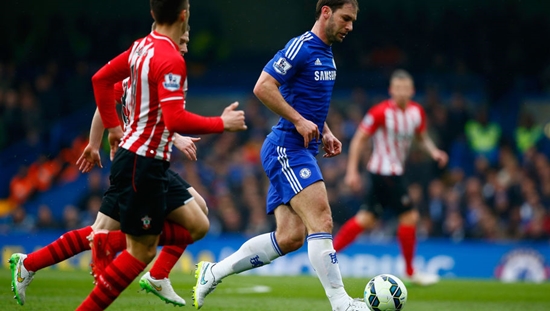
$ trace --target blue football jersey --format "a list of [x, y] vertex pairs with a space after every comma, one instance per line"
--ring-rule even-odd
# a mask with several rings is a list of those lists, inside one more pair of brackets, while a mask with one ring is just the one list
[[[336, 67], [333, 57], [331, 46], [326, 44], [312, 32], [308, 31], [301, 36], [291, 39], [283, 49], [277, 52], [272, 60], [267, 63], [263, 70], [272, 76], [281, 84], [280, 91], [285, 100], [298, 112], [305, 118], [317, 124], [320, 132], [322, 133], [328, 112], [336, 76]], [[295, 126], [287, 120], [281, 117], [268, 136], [275, 144], [289, 148], [304, 148], [304, 139], [296, 130]], [[308, 148], [317, 154], [320, 141], [311, 141]]]

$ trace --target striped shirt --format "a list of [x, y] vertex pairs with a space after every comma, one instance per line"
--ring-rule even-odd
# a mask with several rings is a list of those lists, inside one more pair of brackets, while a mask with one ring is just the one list
[[99, 70], [92, 78], [95, 100], [105, 128], [113, 128], [121, 125], [114, 108], [115, 94], [113, 85], [129, 76], [128, 85], [128, 95], [125, 101], [125, 115], [128, 117], [120, 147], [126, 149], [139, 155], [169, 161], [173, 137], [175, 132], [186, 134], [197, 134], [220, 133], [224, 131], [224, 124], [221, 117], [204, 117], [190, 112], [184, 109], [184, 102], [185, 98], [183, 89], [186, 79], [186, 66], [183, 58], [176, 43], [168, 37], [153, 31], [147, 36], [134, 42], [130, 49], [117, 56]]
[[[121, 112], [120, 119], [122, 128], [125, 129], [127, 124], [129, 123], [129, 115], [130, 115], [129, 111], [126, 107], [129, 96], [129, 91], [128, 93], [130, 83], [130, 79], [129, 77], [115, 84], [114, 88], [115, 94], [115, 98], [121, 105]], [[188, 79], [186, 78], [183, 85], [184, 97], [186, 97], [188, 86]], [[185, 100], [183, 106], [185, 109]]]
[[[179, 48], [173, 41], [166, 37], [153, 32], [141, 40], [136, 41], [131, 49], [128, 60], [130, 68], [130, 83], [128, 89], [130, 96], [126, 96], [125, 111], [128, 118], [123, 137], [121, 147], [142, 156], [158, 158], [164, 160], [169, 160], [172, 145], [173, 135], [165, 126], [162, 116], [161, 102], [174, 101], [179, 101], [183, 102], [184, 98], [182, 88], [186, 75], [185, 64], [179, 52]], [[163, 88], [157, 87], [161, 80]]]
[[414, 135], [422, 133], [426, 130], [426, 119], [424, 109], [416, 102], [410, 101], [404, 110], [400, 108], [391, 100], [387, 100], [376, 105], [369, 110], [363, 119], [359, 127], [363, 131], [373, 137], [373, 152], [367, 165], [367, 170], [372, 173], [382, 175], [403, 175], [405, 161], [410, 149]]

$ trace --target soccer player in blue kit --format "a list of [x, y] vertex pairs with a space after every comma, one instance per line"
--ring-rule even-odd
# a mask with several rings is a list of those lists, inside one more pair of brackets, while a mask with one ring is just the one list
[[341, 153], [342, 144], [332, 133], [325, 122], [328, 112], [336, 75], [336, 68], [331, 48], [332, 43], [341, 42], [352, 29], [358, 10], [358, 0], [318, 0], [316, 10], [316, 20], [312, 30], [290, 40], [283, 50], [279, 51], [264, 68], [254, 88], [255, 95], [271, 110], [281, 116], [278, 124], [274, 126], [264, 142], [261, 153], [263, 167], [270, 181], [267, 199], [267, 213], [275, 215], [277, 227], [275, 232], [267, 233], [249, 239], [233, 254], [217, 263], [203, 261], [198, 264], [195, 275], [197, 279], [193, 296], [194, 304], [197, 309], [202, 307], [206, 295], [213, 291], [223, 278], [267, 264], [277, 258], [300, 248], [307, 238], [309, 259], [319, 278], [334, 311], [346, 311], [369, 310], [363, 300], [351, 298], [345, 290], [332, 241], [333, 222], [323, 178], [315, 157], [318, 153], [320, 141], [325, 152], [324, 157], [332, 157]]

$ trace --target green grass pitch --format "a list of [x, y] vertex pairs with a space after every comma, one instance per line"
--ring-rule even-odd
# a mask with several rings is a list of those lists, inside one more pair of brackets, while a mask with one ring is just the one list
[[[403, 310], [408, 311], [477, 311], [496, 310], [501, 311], [550, 310], [550, 283], [538, 284], [521, 283], [505, 284], [496, 281], [474, 280], [444, 280], [438, 284], [428, 287], [408, 286], [408, 301]], [[317, 278], [308, 276], [292, 277], [275, 277], [239, 275], [226, 278], [213, 293], [207, 297], [205, 304], [201, 310], [208, 311], [243, 311], [250, 310], [273, 311], [287, 311], [291, 310], [306, 311], [330, 310], [330, 305]], [[61, 271], [49, 269], [38, 272], [27, 291], [27, 303], [22, 307], [17, 305], [10, 290], [10, 272], [6, 269], [0, 269], [0, 310], [43, 311], [73, 311], [92, 289], [92, 278], [84, 271]], [[135, 280], [107, 310], [114, 311], [121, 310], [143, 311], [160, 310], [176, 310], [172, 305], [167, 305], [151, 294], [140, 293], [138, 284]], [[181, 273], [172, 273], [171, 279], [175, 289], [188, 303], [180, 310], [192, 310], [191, 289], [194, 284], [194, 277]], [[360, 297], [368, 280], [363, 279], [348, 278], [344, 280], [348, 293], [355, 297]]]

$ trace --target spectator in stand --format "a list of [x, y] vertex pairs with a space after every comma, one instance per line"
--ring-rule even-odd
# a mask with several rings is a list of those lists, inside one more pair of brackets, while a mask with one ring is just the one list
[[49, 206], [45, 204], [43, 204], [39, 206], [35, 226], [37, 229], [44, 230], [59, 229], [60, 227], [56, 220], [55, 219]]
[[35, 186], [34, 182], [28, 175], [28, 168], [25, 166], [21, 166], [18, 171], [17, 175], [13, 177], [10, 183], [10, 192], [9, 199], [12, 203], [17, 205], [25, 202], [34, 194], [35, 190]]
[[88, 207], [89, 199], [93, 197], [102, 197], [106, 189], [103, 183], [103, 177], [99, 169], [95, 169], [88, 173], [88, 183], [85, 192], [81, 196], [78, 201], [77, 206], [81, 211], [85, 211]]
[[444, 203], [445, 186], [443, 182], [439, 179], [435, 179], [429, 184], [428, 191], [428, 216], [431, 223], [431, 236], [440, 236], [442, 233], [442, 229], [444, 221], [445, 221], [446, 207]]
[[81, 212], [81, 224], [84, 226], [89, 226], [93, 225], [97, 217], [97, 215], [101, 207], [102, 201], [102, 196], [100, 196], [94, 195], [96, 196], [91, 196], [88, 198], [85, 211]]
[[481, 109], [478, 113], [475, 119], [472, 119], [467, 122], [465, 126], [465, 132], [468, 144], [475, 158], [482, 157], [487, 159], [491, 165], [496, 165], [498, 158], [498, 149], [502, 131], [500, 125], [489, 121], [487, 109]]
[[19, 100], [19, 95], [16, 90], [11, 88], [6, 91], [4, 100], [3, 119], [6, 123], [4, 125], [7, 133], [11, 133], [8, 137], [7, 145], [12, 144], [24, 138], [26, 131], [23, 121], [23, 112]]
[[529, 149], [535, 147], [539, 141], [543, 138], [542, 126], [535, 123], [534, 116], [530, 113], [526, 112], [521, 115], [518, 126], [514, 132], [514, 138], [516, 147], [518, 152], [522, 155]]
[[463, 137], [464, 137], [464, 131], [466, 124], [470, 118], [470, 114], [468, 110], [467, 103], [462, 93], [456, 93], [452, 95], [450, 105], [448, 112], [448, 127], [450, 131], [450, 139], [454, 141]]
[[26, 212], [24, 208], [18, 205], [11, 213], [8, 222], [10, 229], [9, 231], [15, 233], [28, 233], [32, 232], [35, 228], [35, 223], [33, 217], [29, 216]]
[[56, 158], [50, 159], [44, 155], [40, 155], [36, 162], [31, 164], [28, 171], [28, 175], [30, 179], [34, 182], [35, 188], [39, 191], [43, 192], [48, 190], [58, 175], [61, 170], [61, 165]]
[[64, 207], [63, 214], [63, 218], [62, 227], [65, 231], [69, 231], [79, 229], [84, 226], [81, 225], [79, 212], [77, 208], [75, 206], [71, 205], [67, 205]]

